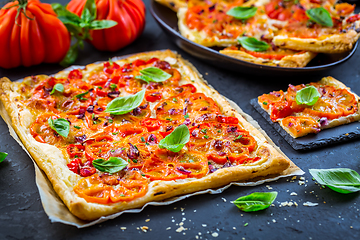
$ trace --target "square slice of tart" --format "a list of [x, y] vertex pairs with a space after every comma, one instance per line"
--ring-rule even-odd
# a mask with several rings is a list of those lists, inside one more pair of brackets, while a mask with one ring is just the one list
[[318, 82], [314, 82], [307, 84], [295, 85], [297, 86], [290, 85], [286, 92], [281, 91], [274, 91], [268, 94], [264, 94], [258, 97], [258, 104], [270, 115], [270, 119], [274, 122], [278, 122], [282, 128], [294, 138], [305, 136], [312, 133], [315, 134], [323, 129], [330, 128], [360, 120], [359, 97], [341, 82], [331, 77], [324, 77]]

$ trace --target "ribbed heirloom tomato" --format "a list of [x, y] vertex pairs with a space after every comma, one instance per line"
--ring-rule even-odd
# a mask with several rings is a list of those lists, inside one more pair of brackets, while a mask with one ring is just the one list
[[[116, 26], [108, 29], [96, 30], [91, 31], [92, 40], [90, 42], [98, 49], [104, 51], [116, 51], [126, 46], [134, 41], [143, 31], [145, 24], [145, 6], [141, 0], [95, 0], [97, 9], [97, 20], [112, 20], [118, 23]], [[68, 10], [80, 16], [87, 0], [71, 0], [67, 6]]]
[[6, 4], [0, 11], [0, 51], [1, 55], [0, 62], [0, 67], [7, 68], [13, 68], [21, 65], [26, 66], [36, 65], [43, 62], [48, 63], [56, 63], [61, 61], [65, 56], [70, 46], [70, 34], [64, 25], [57, 17], [50, 4], [42, 3], [37, 0], [20, 0]]

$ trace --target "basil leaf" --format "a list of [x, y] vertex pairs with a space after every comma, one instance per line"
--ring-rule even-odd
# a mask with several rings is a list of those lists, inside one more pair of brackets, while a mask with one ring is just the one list
[[312, 86], [308, 86], [296, 92], [296, 102], [298, 105], [305, 104], [309, 106], [311, 106], [315, 104], [318, 100], [320, 96], [321, 96], [316, 87]]
[[107, 112], [114, 115], [118, 115], [125, 114], [131, 111], [137, 107], [141, 104], [144, 98], [145, 94], [145, 89], [142, 90], [134, 95], [130, 95], [123, 97], [118, 97], [114, 99], [110, 102], [107, 105], [105, 112]]
[[65, 7], [59, 3], [51, 3], [51, 6], [55, 13], [59, 16], [61, 14], [58, 14], [58, 11], [63, 11], [61, 10], [65, 9]]
[[83, 15], [86, 8], [88, 11], [89, 12], [85, 14], [88, 14], [88, 17], [89, 21], [87, 22], [90, 22], [96, 19], [97, 10], [95, 1], [93, 0], [87, 0], [84, 7], [82, 14]]
[[260, 52], [261, 51], [265, 51], [271, 46], [266, 43], [267, 42], [257, 40], [256, 38], [250, 37], [238, 37], [237, 39], [240, 44], [246, 49], [250, 51]]
[[171, 77], [172, 75], [164, 71], [159, 68], [155, 67], [150, 67], [140, 70], [140, 72], [142, 75], [134, 77], [137, 79], [140, 79], [145, 81], [148, 82], [161, 82], [165, 81]]
[[4, 152], [0, 152], [0, 164], [8, 155], [8, 153]]
[[310, 174], [312, 175], [319, 184], [328, 186], [331, 189], [337, 192], [346, 194], [355, 192], [360, 191], [360, 175], [355, 171], [351, 169], [345, 168], [336, 168], [334, 169], [309, 169]]
[[52, 8], [57, 15], [58, 19], [66, 26], [68, 30], [76, 36], [77, 35], [82, 34], [82, 28], [78, 25], [81, 23], [81, 19], [75, 14], [67, 10], [65, 7], [58, 3], [55, 3], [51, 4]]
[[65, 92], [64, 91], [64, 87], [63, 84], [59, 83], [58, 83], [56, 84], [55, 84], [51, 92], [50, 91], [50, 95], [54, 94], [56, 90], [57, 91], [61, 93]]
[[60, 135], [64, 137], [67, 137], [69, 133], [70, 129], [70, 124], [67, 120], [63, 118], [59, 118], [54, 120], [51, 118], [49, 118], [48, 121], [49, 126], [54, 130]]
[[110, 28], [118, 24], [116, 21], [110, 20], [95, 20], [91, 22], [89, 26], [89, 29], [95, 30], [102, 29]]
[[59, 17], [65, 17], [70, 21], [78, 23], [81, 22], [81, 19], [75, 14], [69, 11], [62, 5], [58, 3], [52, 3], [51, 6], [54, 11], [58, 16]]
[[252, 17], [256, 14], [257, 8], [258, 7], [242, 7], [238, 6], [230, 9], [226, 14], [232, 16], [237, 19], [244, 20], [245, 20]]
[[152, 79], [151, 78], [144, 75], [139, 75], [134, 77], [136, 78], [134, 79], [139, 79], [147, 82], [148, 83], [152, 81]]
[[315, 22], [321, 25], [329, 27], [333, 27], [333, 22], [329, 12], [325, 9], [322, 7], [318, 7], [320, 8], [314, 8], [306, 10], [306, 14], [310, 19], [310, 20]]
[[81, 28], [82, 27], [86, 27], [83, 25], [85, 25], [93, 20], [91, 19], [92, 17], [89, 9], [85, 8], [84, 8], [81, 15], [81, 20], [84, 21], [80, 23]]
[[119, 157], [111, 157], [107, 160], [101, 159], [97, 159], [92, 161], [93, 166], [100, 171], [103, 172], [111, 173], [112, 174], [120, 171], [125, 168], [128, 164], [129, 163], [125, 160]]
[[179, 152], [185, 145], [189, 141], [190, 137], [189, 128], [185, 125], [180, 125], [172, 132], [159, 142], [158, 146], [161, 148], [165, 148], [173, 152]]
[[76, 35], [81, 34], [82, 32], [82, 28], [78, 25], [81, 23], [79, 22], [74, 21], [69, 18], [65, 16], [58, 16], [58, 19], [65, 25], [68, 30]]
[[268, 208], [273, 202], [276, 198], [278, 193], [276, 192], [255, 192], [251, 194], [246, 196], [243, 196], [239, 198], [232, 202], [239, 208], [239, 209], [245, 212], [250, 212], [262, 210]]

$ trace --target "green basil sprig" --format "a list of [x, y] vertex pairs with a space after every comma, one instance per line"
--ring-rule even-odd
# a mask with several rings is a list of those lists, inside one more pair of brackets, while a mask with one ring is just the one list
[[73, 13], [67, 10], [66, 7], [58, 3], [53, 3], [52, 6], [53, 9], [58, 16], [58, 17], [64, 24], [66, 26], [72, 37], [76, 39], [76, 42], [71, 46], [63, 60], [59, 63], [63, 66], [67, 66], [75, 62], [78, 55], [78, 47], [83, 48], [84, 40], [91, 40], [90, 30], [94, 30], [110, 28], [118, 24], [116, 21], [108, 20], [95, 20], [97, 14], [95, 0], [87, 0], [85, 4], [84, 8], [80, 17]]
[[305, 104], [309, 106], [311, 106], [315, 104], [317, 102], [321, 95], [318, 91], [316, 87], [312, 86], [308, 86], [296, 92], [296, 102], [298, 105]]
[[188, 127], [185, 125], [181, 125], [174, 129], [174, 131], [161, 140], [158, 145], [160, 148], [164, 148], [170, 151], [175, 152], [179, 152], [185, 145], [189, 141], [190, 137], [190, 133]]
[[336, 168], [334, 169], [309, 169], [310, 174], [312, 175], [319, 184], [328, 186], [331, 189], [337, 192], [346, 194], [355, 192], [360, 191], [360, 175], [355, 171], [351, 169], [345, 168]]
[[244, 20], [245, 20], [252, 17], [256, 14], [257, 8], [258, 7], [246, 7], [236, 6], [238, 7], [234, 7], [229, 10], [228, 10], [226, 14], [232, 16], [237, 19]]
[[274, 191], [275, 192], [255, 192], [249, 195], [241, 197], [232, 202], [239, 208], [239, 209], [245, 212], [250, 212], [262, 210], [268, 208], [273, 202], [276, 198], [278, 193]]
[[250, 51], [260, 52], [262, 51], [266, 51], [270, 46], [270, 45], [263, 41], [260, 41], [255, 38], [251, 37], [238, 37], [237, 39], [240, 44], [246, 49]]
[[161, 69], [156, 67], [150, 67], [140, 70], [141, 75], [136, 76], [135, 78], [138, 79], [148, 82], [161, 82], [165, 81], [171, 77], [173, 75], [169, 74]]
[[64, 137], [67, 137], [69, 133], [70, 129], [70, 124], [66, 119], [62, 118], [58, 118], [54, 120], [51, 118], [49, 118], [48, 121], [49, 126], [54, 130], [60, 135]]
[[125, 168], [128, 164], [129, 163], [125, 160], [119, 157], [111, 157], [107, 160], [101, 159], [92, 160], [94, 161], [92, 163], [95, 168], [102, 172], [106, 172], [112, 174], [120, 171]]
[[310, 20], [315, 22], [321, 25], [329, 27], [333, 27], [333, 22], [329, 12], [325, 9], [322, 7], [318, 7], [320, 8], [314, 8], [306, 10], [306, 14], [310, 19]]
[[4, 160], [8, 155], [8, 153], [4, 152], [0, 152], [0, 164], [3, 160], [4, 162]]
[[54, 94], [56, 90], [57, 91], [61, 93], [65, 92], [64, 91], [64, 87], [63, 84], [59, 83], [58, 83], [56, 84], [55, 84], [51, 92], [50, 91], [50, 95]]
[[141, 104], [144, 98], [145, 94], [145, 89], [143, 89], [143, 90], [133, 95], [129, 95], [124, 97], [118, 97], [114, 99], [110, 102], [107, 105], [105, 112], [115, 115], [118, 115], [125, 114], [131, 111], [137, 107]]

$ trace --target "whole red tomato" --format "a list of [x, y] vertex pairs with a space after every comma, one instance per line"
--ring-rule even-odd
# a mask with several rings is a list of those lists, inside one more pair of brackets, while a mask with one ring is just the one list
[[[92, 40], [90, 42], [98, 49], [104, 51], [116, 51], [126, 46], [134, 41], [143, 31], [145, 24], [145, 4], [140, 0], [96, 0], [97, 14], [97, 20], [103, 20], [103, 19], [116, 21], [118, 24], [112, 28], [99, 30], [95, 30], [91, 31]], [[68, 10], [80, 16], [83, 10], [86, 0], [71, 0], [67, 6]]]
[[[56, 63], [61, 61], [66, 54], [70, 46], [70, 35], [67, 29], [64, 25], [57, 17], [50, 4], [42, 3], [37, 0], [21, 0], [7, 3], [0, 11], [0, 51], [1, 55], [0, 60], [0, 67], [7, 68], [13, 68], [21, 65], [26, 66], [36, 65], [43, 62], [48, 63]], [[19, 10], [19, 15], [17, 15]]]

